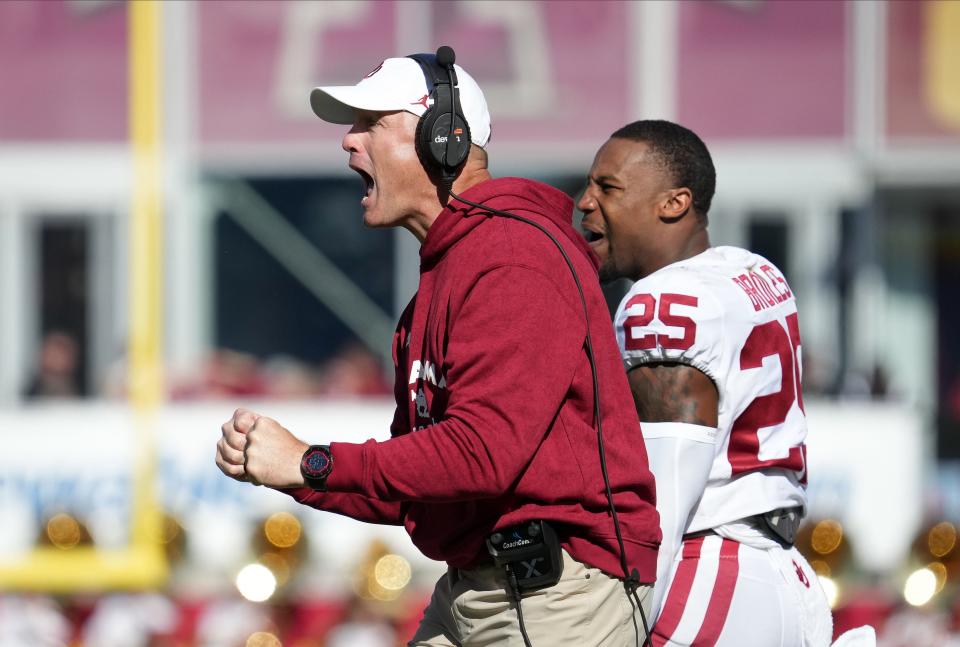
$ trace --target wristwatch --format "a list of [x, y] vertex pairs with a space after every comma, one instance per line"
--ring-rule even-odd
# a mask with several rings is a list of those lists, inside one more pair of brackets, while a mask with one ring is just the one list
[[328, 445], [312, 445], [303, 454], [300, 465], [301, 473], [307, 486], [316, 491], [326, 491], [326, 481], [333, 468], [333, 458]]

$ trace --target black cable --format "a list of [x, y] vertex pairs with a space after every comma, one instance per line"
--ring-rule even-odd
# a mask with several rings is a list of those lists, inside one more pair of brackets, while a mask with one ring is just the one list
[[[632, 608], [635, 602], [636, 604], [636, 608], [639, 612], [642, 624], [644, 628], [645, 636], [642, 647], [652, 647], [652, 636], [651, 634], [652, 628], [648, 623], [640, 600], [636, 592], [635, 588], [628, 597]], [[635, 629], [639, 637], [639, 630], [637, 629], [635, 615], [633, 618]]]
[[519, 628], [526, 647], [532, 647], [531, 642], [526, 630], [522, 609], [522, 596], [516, 575], [511, 568], [509, 564], [505, 566], [508, 578], [508, 585], [513, 595], [516, 606], [519, 623]]
[[[625, 549], [618, 517], [614, 503], [606, 462], [603, 438], [599, 382], [590, 331], [589, 314], [582, 285], [571, 260], [562, 245], [547, 228], [531, 219], [467, 200], [456, 194], [450, 188], [448, 192], [451, 197], [467, 205], [498, 215], [527, 223], [544, 233], [554, 244], [563, 256], [577, 287], [585, 317], [587, 358], [591, 369], [594, 399], [594, 418], [596, 422], [600, 462], [607, 500], [614, 526], [620, 557], [621, 567], [624, 573], [624, 587], [632, 607], [635, 601], [640, 614], [646, 636], [643, 642], [644, 647], [650, 643], [650, 630], [636, 590], [639, 586], [639, 575], [636, 569], [630, 571], [626, 560]], [[636, 645], [640, 646], [640, 634], [634, 616], [634, 623], [636, 634]]]

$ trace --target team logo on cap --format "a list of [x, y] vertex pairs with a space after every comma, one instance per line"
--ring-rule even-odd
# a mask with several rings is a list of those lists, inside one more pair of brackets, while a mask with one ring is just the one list
[[422, 105], [425, 109], [429, 109], [428, 101], [429, 95], [425, 94], [418, 100], [410, 103], [410, 105]]

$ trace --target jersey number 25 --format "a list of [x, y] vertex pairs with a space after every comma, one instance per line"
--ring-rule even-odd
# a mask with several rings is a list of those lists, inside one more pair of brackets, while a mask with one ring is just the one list
[[[781, 367], [781, 387], [778, 392], [756, 397], [733, 423], [728, 450], [728, 458], [734, 475], [766, 468], [781, 468], [803, 473], [805, 462], [803, 445], [790, 447], [787, 457], [761, 460], [759, 456], [760, 450], [759, 429], [783, 424], [795, 402], [804, 411], [800, 381], [800, 368], [799, 357], [800, 341], [798, 317], [795, 312], [786, 317], [786, 329], [777, 319], [757, 325], [750, 332], [740, 352], [740, 371], [761, 368], [764, 358], [777, 356]], [[633, 296], [626, 305], [627, 309], [642, 305], [643, 311], [624, 319], [625, 350], [648, 350], [658, 347], [675, 350], [689, 350], [696, 340], [696, 320], [670, 312], [674, 304], [697, 307], [698, 297], [672, 293], [662, 293], [658, 304], [655, 295], [643, 293]], [[635, 336], [632, 330], [650, 325], [656, 317], [667, 326], [683, 329], [683, 335], [678, 337], [653, 333]]]

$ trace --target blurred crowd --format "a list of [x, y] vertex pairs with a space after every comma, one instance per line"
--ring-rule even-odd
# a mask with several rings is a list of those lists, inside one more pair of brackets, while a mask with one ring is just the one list
[[46, 594], [0, 594], [0, 647], [399, 647], [414, 630], [427, 597], [410, 596], [397, 605], [353, 598], [302, 598], [266, 603], [254, 603], [237, 595], [210, 598], [176, 597], [160, 592], [132, 593], [117, 592], [100, 595], [89, 594], [57, 597]]
[[27, 398], [74, 398], [84, 395], [81, 379], [79, 348], [76, 338], [70, 333], [58, 329], [46, 334], [41, 343], [33, 372], [24, 394]]
[[[342, 349], [330, 359], [316, 366], [289, 356], [274, 356], [261, 360], [252, 355], [227, 349], [215, 350], [203, 363], [202, 369], [195, 374], [175, 376], [171, 379], [170, 394], [172, 399], [179, 400], [241, 396], [246, 397], [265, 397], [279, 399], [299, 399], [315, 397], [332, 397], [379, 396], [392, 394], [392, 385], [386, 378], [386, 370], [382, 362], [373, 354], [359, 345], [351, 345]], [[115, 387], [110, 394], [119, 395]]]
[[[317, 397], [355, 397], [388, 395], [392, 393], [391, 383], [387, 379], [387, 369], [378, 357], [358, 343], [344, 347], [324, 363], [314, 364], [289, 356], [278, 355], [262, 359], [251, 354], [229, 349], [215, 349], [192, 370], [168, 376], [168, 392], [172, 400], [241, 397], [261, 397], [279, 399], [301, 399]], [[126, 397], [126, 359], [122, 356], [108, 369], [99, 389], [89, 393], [83, 378], [82, 350], [76, 338], [66, 331], [55, 330], [46, 334], [42, 339], [32, 375], [24, 391], [25, 399], [63, 399], [97, 396], [118, 399]]]
[[[392, 393], [390, 369], [371, 351], [356, 343], [345, 346], [327, 361], [315, 364], [287, 355], [278, 355], [262, 358], [249, 353], [223, 348], [213, 350], [194, 370], [168, 376], [169, 393], [172, 400], [241, 397], [260, 397], [280, 399], [304, 399], [316, 397], [355, 397], [388, 395]], [[97, 396], [119, 399], [126, 396], [126, 359], [122, 356], [110, 367], [99, 388], [90, 392], [86, 389], [81, 360], [82, 349], [74, 335], [62, 330], [54, 330], [44, 336], [34, 364], [35, 368], [23, 394], [28, 399], [51, 398], [55, 399]], [[804, 354], [804, 392], [812, 396], [864, 400], [885, 400], [898, 398], [885, 369], [878, 364], [862, 370], [854, 368], [840, 370], [828, 360], [808, 352]], [[960, 378], [952, 394], [956, 418], [960, 421]]]

